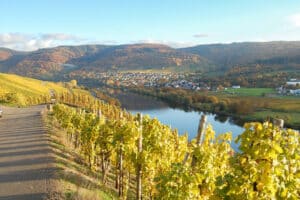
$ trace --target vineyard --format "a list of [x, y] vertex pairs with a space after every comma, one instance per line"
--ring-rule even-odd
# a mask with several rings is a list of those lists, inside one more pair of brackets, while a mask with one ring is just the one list
[[268, 122], [262, 123], [247, 123], [244, 126], [246, 130], [233, 141], [240, 144], [239, 152], [234, 152], [230, 145], [233, 139], [230, 133], [226, 133], [216, 136], [212, 126], [205, 124], [205, 117], [201, 118], [198, 134], [194, 140], [188, 141], [187, 135], [180, 136], [177, 131], [147, 116], [133, 115], [117, 106], [106, 103], [93, 97], [87, 92], [74, 87], [74, 83], [68, 83], [68, 87], [56, 84], [29, 79], [24, 79], [17, 76], [0, 74], [0, 103], [11, 103], [15, 105], [33, 105], [43, 103], [50, 103], [54, 98], [57, 104], [49, 107], [54, 122], [61, 126], [74, 150], [82, 155], [88, 167], [100, 175], [101, 182], [105, 185], [113, 183], [115, 189], [121, 199], [172, 199], [176, 200], [195, 199], [300, 199], [300, 157], [299, 132], [289, 129], [281, 129]]
[[94, 104], [87, 104], [90, 108], [75, 108], [60, 104], [55, 105], [53, 109], [53, 115], [56, 120], [66, 131], [66, 136], [73, 145], [74, 150], [81, 152], [90, 168], [100, 173], [102, 184], [108, 184], [108, 174], [113, 173], [114, 185], [121, 199], [238, 199], [300, 199], [300, 159], [299, 132], [289, 129], [285, 130], [268, 123], [245, 123], [245, 132], [236, 138], [235, 142], [240, 142], [240, 152], [233, 152], [230, 146], [232, 140], [230, 132], [216, 136], [211, 125], [205, 126], [202, 119], [197, 138], [189, 142], [186, 136], [179, 136], [176, 130], [173, 130], [167, 126], [162, 124], [156, 119], [151, 119], [147, 116], [144, 117], [138, 114], [134, 116], [123, 110], [96, 100]]
[[16, 106], [24, 106], [35, 105], [45, 103], [49, 103], [53, 99], [58, 99], [63, 102], [68, 101], [71, 103], [77, 104], [77, 100], [83, 102], [93, 99], [90, 93], [77, 87], [76, 81], [64, 82], [56, 83], [29, 78], [23, 77], [17, 75], [11, 74], [6, 74], [0, 73], [0, 104], [4, 104]]

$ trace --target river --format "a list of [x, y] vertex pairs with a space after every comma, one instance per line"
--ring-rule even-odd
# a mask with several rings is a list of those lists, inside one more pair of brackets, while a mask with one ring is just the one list
[[[165, 103], [154, 98], [131, 93], [117, 92], [113, 96], [117, 98], [121, 103], [123, 107], [129, 111], [134, 114], [139, 112], [144, 115], [148, 115], [154, 118], [156, 118], [163, 123], [170, 126], [172, 128], [176, 128], [180, 134], [188, 133], [189, 140], [190, 140], [196, 137], [199, 121], [203, 113], [196, 111], [185, 111], [181, 109], [177, 108], [171, 108]], [[207, 119], [207, 124], [211, 124], [217, 135], [218, 134], [228, 132], [232, 132], [233, 139], [243, 132], [243, 128], [233, 123], [230, 118], [217, 116], [216, 114], [206, 113]], [[232, 147], [236, 150], [238, 149], [238, 145], [232, 141]]]

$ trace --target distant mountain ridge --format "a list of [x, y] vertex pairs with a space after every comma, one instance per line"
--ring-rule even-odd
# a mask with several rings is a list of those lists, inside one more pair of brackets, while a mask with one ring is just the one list
[[186, 52], [199, 55], [211, 61], [219, 68], [230, 68], [236, 65], [263, 64], [288, 64], [293, 63], [300, 64], [300, 41], [276, 41], [272, 42], [248, 42], [225, 44], [216, 44], [200, 45], [192, 47], [184, 48], [180, 49], [180, 51]]
[[218, 44], [200, 45], [192, 47], [176, 49], [160, 44], [139, 44], [117, 45], [91, 45], [69, 46], [61, 46], [52, 48], [42, 49], [30, 52], [25, 52], [17, 51], [5, 48], [0, 48], [0, 72], [8, 72], [38, 78], [52, 78], [56, 76], [76, 71], [86, 70], [92, 72], [99, 72], [111, 70], [124, 70], [167, 69], [177, 71], [203, 71], [207, 72], [215, 70], [225, 71], [237, 66], [249, 66], [258, 64], [265, 65], [282, 65], [282, 67], [287, 69], [291, 66], [295, 69], [300, 69], [300, 41], [290, 42], [278, 41], [280, 42], [249, 42], [225, 44]]

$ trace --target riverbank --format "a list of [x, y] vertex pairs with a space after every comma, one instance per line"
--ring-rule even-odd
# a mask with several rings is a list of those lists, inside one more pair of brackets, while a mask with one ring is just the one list
[[300, 129], [300, 98], [276, 97], [250, 96], [240, 96], [221, 93], [203, 92], [196, 92], [178, 89], [166, 88], [127, 88], [128, 91], [142, 95], [154, 97], [165, 102], [172, 107], [179, 107], [186, 110], [192, 110], [208, 112], [220, 115], [231, 117], [236, 124], [242, 125], [246, 122], [253, 121], [257, 121], [261, 122], [278, 118], [284, 119], [286, 128]]
[[[179, 135], [183, 135], [187, 134], [188, 140], [190, 141], [196, 137], [198, 132], [199, 122], [203, 114], [207, 116], [206, 125], [211, 125], [216, 133], [216, 137], [223, 133], [230, 132], [233, 138], [235, 138], [239, 135], [244, 132], [244, 128], [236, 123], [229, 117], [218, 115], [211, 113], [185, 109], [178, 107], [170, 107], [167, 103], [162, 101], [157, 98], [153, 97], [130, 92], [127, 90], [114, 89], [108, 88], [101, 90], [104, 91], [112, 97], [118, 99], [121, 104], [123, 109], [125, 109], [129, 112], [134, 115], [140, 112], [144, 116], [148, 115], [153, 119], [155, 118], [163, 124], [177, 130]], [[238, 152], [238, 144], [232, 141], [231, 145], [234, 150]]]

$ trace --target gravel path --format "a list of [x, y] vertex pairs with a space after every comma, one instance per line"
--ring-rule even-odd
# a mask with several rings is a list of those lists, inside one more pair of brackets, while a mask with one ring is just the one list
[[11, 108], [3, 107], [3, 116], [0, 120], [0, 200], [13, 199], [31, 200], [40, 199], [45, 199], [50, 192], [52, 179], [54, 170], [55, 170], [51, 156], [51, 149], [49, 143], [49, 139], [42, 121], [41, 112], [44, 106], [35, 106], [28, 108]]

